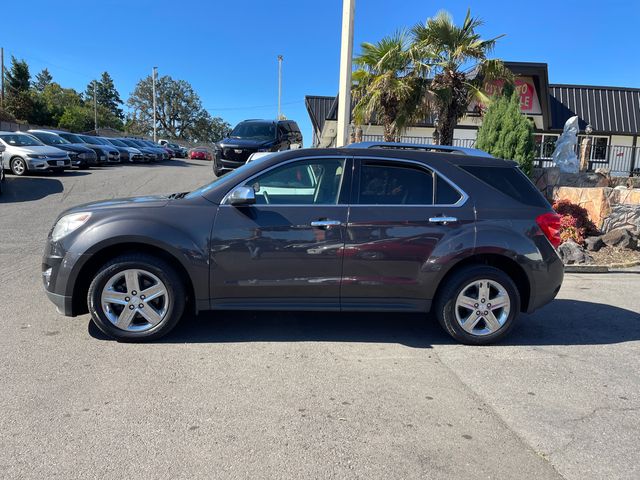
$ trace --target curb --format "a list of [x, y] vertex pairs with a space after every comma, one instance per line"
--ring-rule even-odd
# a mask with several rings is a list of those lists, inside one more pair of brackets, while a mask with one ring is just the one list
[[564, 269], [565, 273], [606, 273], [610, 271], [634, 267], [640, 265], [640, 261], [631, 261], [624, 263], [618, 263], [606, 265], [565, 265]]

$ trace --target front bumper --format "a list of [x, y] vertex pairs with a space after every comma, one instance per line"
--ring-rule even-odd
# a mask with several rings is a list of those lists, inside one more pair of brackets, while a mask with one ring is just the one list
[[70, 159], [52, 159], [48, 158], [42, 159], [36, 159], [26, 158], [27, 169], [31, 171], [44, 171], [54, 169], [58, 169], [71, 168], [71, 163]]
[[45, 290], [47, 296], [51, 302], [55, 305], [57, 310], [61, 315], [68, 316], [75, 316], [73, 313], [73, 300], [71, 296], [67, 296], [61, 295]]

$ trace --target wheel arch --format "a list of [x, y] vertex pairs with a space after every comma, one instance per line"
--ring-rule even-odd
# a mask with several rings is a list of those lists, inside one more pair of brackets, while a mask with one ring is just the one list
[[449, 278], [461, 269], [473, 265], [482, 265], [491, 266], [500, 270], [507, 274], [514, 282], [520, 295], [521, 301], [521, 312], [526, 312], [528, 308], [531, 297], [531, 281], [523, 268], [513, 259], [505, 255], [490, 253], [478, 253], [465, 258], [453, 265], [445, 274], [441, 279], [435, 292], [434, 299], [438, 298], [443, 286]]
[[179, 259], [165, 250], [157, 246], [146, 243], [131, 242], [119, 243], [108, 245], [92, 253], [91, 257], [80, 269], [75, 280], [72, 295], [72, 304], [73, 316], [88, 313], [86, 300], [90, 283], [100, 267], [111, 259], [124, 254], [140, 253], [160, 258], [170, 264], [176, 271], [183, 281], [187, 292], [186, 307], [194, 312], [196, 308], [194, 285], [186, 269]]

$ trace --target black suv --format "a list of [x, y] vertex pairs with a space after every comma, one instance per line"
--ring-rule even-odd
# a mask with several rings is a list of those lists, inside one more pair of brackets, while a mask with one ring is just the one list
[[563, 265], [557, 254], [559, 217], [514, 162], [465, 154], [377, 148], [346, 148], [342, 149], [309, 149], [286, 151], [250, 163], [193, 192], [105, 201], [76, 207], [61, 214], [49, 235], [42, 265], [43, 281], [49, 297], [63, 314], [73, 316], [89, 311], [95, 324], [106, 334], [124, 341], [154, 340], [172, 330], [186, 309], [195, 313], [205, 310], [293, 310], [433, 312], [447, 332], [462, 343], [487, 344], [505, 337], [520, 312], [531, 312], [554, 299], [563, 280]]
[[215, 145], [213, 169], [216, 176], [223, 174], [246, 163], [251, 154], [258, 152], [273, 152], [303, 147], [303, 140], [301, 132], [296, 122], [289, 120], [274, 121], [270, 120], [246, 120], [239, 123], [228, 136]]

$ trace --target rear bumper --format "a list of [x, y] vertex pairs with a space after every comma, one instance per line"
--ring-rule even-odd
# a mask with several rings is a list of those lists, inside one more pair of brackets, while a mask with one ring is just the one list
[[555, 250], [548, 242], [545, 238], [539, 238], [536, 242], [543, 257], [543, 261], [537, 264], [537, 268], [530, 270], [531, 284], [531, 296], [529, 300], [526, 312], [530, 313], [551, 302], [557, 295], [562, 285], [564, 274], [564, 265]]

